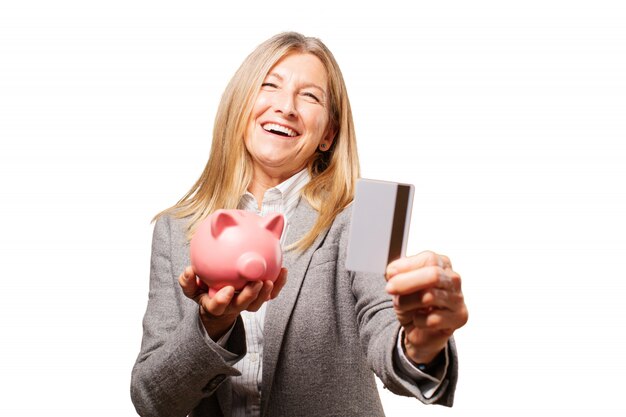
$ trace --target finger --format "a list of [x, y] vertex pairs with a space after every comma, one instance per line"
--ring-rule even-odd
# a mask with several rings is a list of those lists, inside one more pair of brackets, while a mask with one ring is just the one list
[[416, 255], [398, 259], [392, 262], [387, 266], [386, 273], [386, 279], [388, 280], [397, 274], [400, 273], [421, 268], [427, 266], [435, 266], [444, 267], [443, 261], [439, 255], [431, 251], [425, 251]]
[[192, 267], [188, 265], [184, 270], [179, 277], [178, 281], [185, 296], [191, 299], [196, 299], [198, 292], [198, 286], [196, 281], [196, 277]]
[[260, 308], [264, 302], [268, 300], [273, 288], [273, 282], [269, 280], [263, 282], [263, 285], [259, 293], [258, 297], [249, 304], [246, 310], [254, 312]]
[[458, 292], [460, 293], [462, 289], [462, 283], [461, 276], [457, 273], [451, 270], [447, 272], [450, 277], [454, 291]]
[[286, 268], [282, 268], [277, 279], [274, 283], [272, 291], [270, 296], [270, 300], [276, 298], [286, 283], [287, 281], [288, 270]]
[[196, 284], [200, 290], [201, 290], [204, 292], [208, 292], [209, 288], [207, 284], [198, 277], [196, 277]]
[[199, 300], [201, 305], [205, 310], [209, 314], [215, 317], [218, 317], [224, 314], [231, 303], [235, 295], [235, 291], [234, 287], [230, 286], [225, 286], [215, 293], [214, 297], [210, 297], [207, 295], [203, 297]]
[[433, 287], [444, 289], [453, 290], [454, 286], [451, 280], [451, 277], [447, 275], [444, 269], [438, 266], [426, 266], [418, 269], [397, 274], [389, 280], [386, 286], [386, 290], [389, 294], [396, 295], [405, 295]]
[[445, 255], [439, 255], [442, 261], [444, 269], [448, 269], [446, 268], [452, 269], [452, 265], [450, 259]]
[[432, 330], [443, 330], [452, 332], [461, 327], [467, 322], [467, 317], [466, 310], [454, 311], [447, 310], [433, 309], [429, 314], [413, 314], [412, 322], [415, 327]]
[[[424, 320], [428, 313], [427, 312], [413, 311], [408, 312], [396, 312], [397, 318], [400, 323], [405, 329], [405, 330], [410, 328], [415, 327], [414, 320], [415, 322], [415, 316], [421, 315], [424, 316]], [[421, 320], [417, 320], [418, 323], [421, 323]]]
[[257, 298], [260, 292], [263, 287], [263, 281], [256, 281], [247, 283], [244, 287], [234, 299], [232, 307], [236, 309], [239, 312], [246, 310], [251, 303]]
[[436, 288], [432, 288], [407, 295], [397, 295], [393, 297], [395, 312], [409, 312], [413, 310], [432, 308], [447, 309], [451, 310], [462, 301], [463, 298], [462, 294]]

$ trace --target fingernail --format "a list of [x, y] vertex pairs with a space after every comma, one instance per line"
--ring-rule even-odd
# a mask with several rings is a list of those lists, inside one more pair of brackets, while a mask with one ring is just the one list
[[388, 267], [387, 270], [387, 275], [390, 276], [395, 275], [397, 273], [397, 269], [394, 267]]
[[385, 289], [388, 293], [392, 294], [395, 290], [394, 285], [390, 282], [386, 285]]

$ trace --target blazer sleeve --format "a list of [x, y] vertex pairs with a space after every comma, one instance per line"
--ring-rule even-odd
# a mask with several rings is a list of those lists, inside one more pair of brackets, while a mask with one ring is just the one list
[[173, 270], [173, 257], [179, 257], [184, 248], [182, 242], [172, 244], [173, 239], [172, 220], [168, 215], [157, 220], [153, 234], [148, 305], [143, 321], [143, 336], [141, 349], [132, 372], [131, 383], [131, 397], [138, 414], [144, 416], [187, 416], [200, 401], [212, 395], [227, 377], [240, 374], [232, 365], [244, 356], [246, 350], [243, 324], [239, 318], [227, 346], [236, 355], [235, 359], [227, 361], [219, 354], [215, 343], [205, 338], [202, 331], [198, 308], [194, 302], [184, 297], [178, 283], [178, 277], [181, 271]]
[[400, 326], [393, 309], [392, 299], [385, 290], [386, 281], [383, 275], [348, 271], [344, 268], [347, 250], [349, 215], [349, 210], [341, 214], [346, 215], [345, 224], [345, 229], [340, 233], [341, 241], [339, 273], [348, 275], [352, 280], [352, 291], [355, 298], [355, 307], [361, 344], [371, 367], [380, 379], [386, 388], [398, 395], [414, 397], [426, 404], [438, 404], [452, 407], [458, 372], [457, 356], [454, 342], [452, 337], [448, 343], [449, 363], [448, 369], [440, 388], [429, 398], [425, 398], [417, 383], [397, 368], [393, 358]]

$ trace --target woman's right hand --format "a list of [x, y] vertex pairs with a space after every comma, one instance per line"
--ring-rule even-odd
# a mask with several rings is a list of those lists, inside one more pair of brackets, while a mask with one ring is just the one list
[[276, 281], [259, 281], [249, 282], [237, 295], [233, 286], [223, 287], [211, 297], [207, 289], [196, 277], [193, 267], [188, 266], [179, 277], [179, 283], [185, 296], [200, 304], [200, 315], [204, 326], [211, 338], [216, 341], [228, 331], [242, 311], [257, 311], [265, 301], [275, 298], [286, 283], [287, 269], [282, 268]]

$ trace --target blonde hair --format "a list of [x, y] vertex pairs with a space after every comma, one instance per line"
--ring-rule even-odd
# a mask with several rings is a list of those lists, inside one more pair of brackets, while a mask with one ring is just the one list
[[154, 220], [164, 214], [169, 214], [177, 218], [189, 217], [188, 238], [192, 237], [198, 224], [213, 212], [220, 208], [233, 209], [237, 208], [241, 196], [248, 188], [252, 179], [252, 160], [245, 147], [244, 138], [249, 118], [258, 93], [270, 69], [281, 59], [290, 53], [307, 53], [316, 56], [325, 67], [328, 77], [328, 92], [329, 130], [335, 132], [335, 137], [330, 149], [325, 152], [317, 151], [306, 165], [312, 180], [303, 188], [302, 195], [319, 213], [316, 223], [306, 235], [292, 246], [304, 250], [312, 244], [318, 235], [329, 227], [337, 215], [353, 200], [356, 181], [359, 175], [359, 163], [352, 114], [344, 80], [338, 65], [329, 49], [318, 38], [306, 37], [296, 32], [286, 32], [274, 36], [261, 44], [244, 60], [224, 91], [215, 119], [210, 157], [200, 177], [186, 194], [173, 206], [157, 214]]

